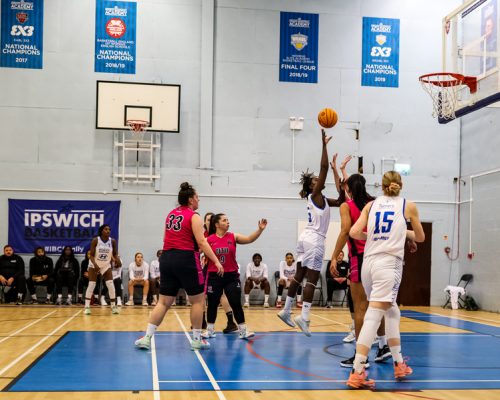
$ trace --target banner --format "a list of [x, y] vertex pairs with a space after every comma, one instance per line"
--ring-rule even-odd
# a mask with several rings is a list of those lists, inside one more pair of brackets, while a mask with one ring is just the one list
[[0, 67], [42, 69], [43, 59], [43, 14], [44, 4], [43, 0], [1, 0], [1, 42]]
[[400, 24], [399, 19], [376, 18], [363, 17], [363, 35], [362, 58], [362, 86], [395, 87], [399, 87], [399, 46]]
[[317, 83], [319, 16], [318, 14], [313, 14], [290, 12], [281, 12], [280, 21], [280, 71], [279, 80], [285, 82]]
[[111, 227], [111, 235], [118, 243], [119, 225], [120, 201], [81, 201], [59, 200], [29, 200], [9, 199], [9, 220], [8, 237], [9, 243], [17, 253], [27, 253], [32, 254], [35, 248], [39, 246], [43, 247], [48, 254], [60, 254], [65, 246], [71, 246], [76, 254], [85, 254], [90, 247], [91, 239], [97, 236], [99, 226], [106, 224]]
[[136, 46], [136, 2], [112, 1], [106, 1], [96, 0], [96, 21], [95, 44], [95, 72], [135, 74]]

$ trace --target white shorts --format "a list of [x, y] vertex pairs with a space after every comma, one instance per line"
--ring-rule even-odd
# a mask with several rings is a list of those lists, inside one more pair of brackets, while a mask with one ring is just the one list
[[301, 262], [301, 266], [316, 271], [320, 271], [322, 270], [325, 247], [325, 237], [313, 232], [305, 230], [300, 236], [297, 245], [297, 263]]
[[111, 264], [110, 263], [105, 265], [99, 265], [98, 263], [97, 269], [89, 260], [89, 268], [93, 268], [97, 270], [96, 271], [102, 275], [104, 275], [104, 274], [107, 270], [111, 268]]
[[403, 259], [394, 256], [383, 254], [377, 254], [365, 258], [363, 262], [363, 267], [361, 273], [361, 280], [369, 301], [388, 302], [395, 304], [402, 277], [403, 267]]

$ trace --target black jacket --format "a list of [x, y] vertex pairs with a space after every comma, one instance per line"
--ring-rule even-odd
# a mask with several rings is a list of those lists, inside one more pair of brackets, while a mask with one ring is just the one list
[[[76, 258], [73, 258], [69, 259], [69, 270], [72, 270], [76, 277], [80, 276], [79, 275], [79, 263], [77, 259]], [[65, 269], [65, 261], [61, 256], [57, 261], [55, 267], [55, 274], [57, 274]]]
[[4, 276], [4, 278], [8, 279], [12, 277], [20, 277], [25, 275], [25, 266], [24, 262], [22, 258], [16, 254], [11, 255], [13, 256], [8, 257], [5, 255], [0, 256], [0, 275]]
[[52, 276], [54, 271], [52, 258], [45, 256], [40, 257], [36, 256], [30, 259], [29, 266], [29, 273], [30, 277], [37, 275], [45, 275]]

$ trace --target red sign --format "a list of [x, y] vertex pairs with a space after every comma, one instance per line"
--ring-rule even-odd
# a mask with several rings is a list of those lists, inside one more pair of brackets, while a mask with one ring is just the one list
[[108, 35], [114, 38], [120, 38], [125, 34], [126, 30], [126, 26], [123, 20], [122, 20], [118, 18], [113, 18], [108, 21], [106, 25], [106, 31]]

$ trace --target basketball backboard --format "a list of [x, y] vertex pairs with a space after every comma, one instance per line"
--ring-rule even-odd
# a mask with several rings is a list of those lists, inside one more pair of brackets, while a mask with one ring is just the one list
[[[498, 48], [500, 31], [498, 27], [499, 21], [498, 0], [472, 0], [466, 2], [443, 18], [442, 35], [443, 42], [442, 61], [442, 71], [461, 74], [461, 75], [475, 77], [477, 81], [477, 89], [476, 93], [471, 94], [469, 87], [465, 85], [459, 86], [458, 97], [455, 107], [455, 114], [457, 118], [484, 107], [489, 106], [500, 106], [500, 104], [493, 104], [500, 100], [500, 82]], [[439, 123], [448, 123], [450, 119], [445, 120], [440, 118]]]
[[180, 100], [180, 85], [108, 81], [97, 81], [96, 112], [96, 129], [128, 130], [127, 120], [139, 120], [148, 121], [148, 131], [165, 132], [179, 132]]

